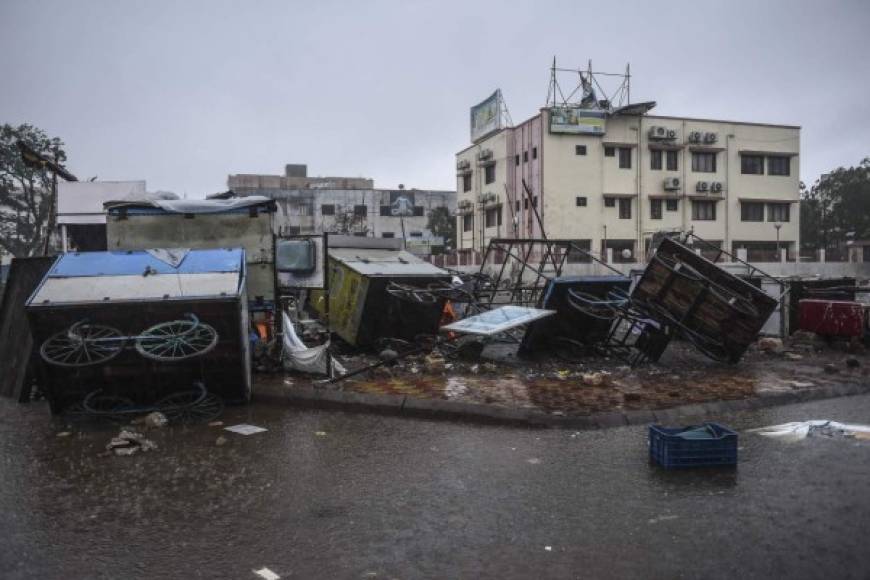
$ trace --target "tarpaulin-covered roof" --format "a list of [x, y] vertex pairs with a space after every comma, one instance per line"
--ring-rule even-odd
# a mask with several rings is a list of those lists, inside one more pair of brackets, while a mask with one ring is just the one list
[[181, 200], [151, 199], [111, 201], [104, 204], [104, 208], [112, 215], [126, 209], [127, 213], [137, 213], [143, 211], [150, 213], [200, 214], [229, 213], [248, 210], [251, 206], [261, 206], [268, 211], [275, 211], [275, 201], [263, 196], [250, 196], [241, 198], [219, 199]]
[[243, 249], [186, 250], [179, 262], [165, 259], [159, 251], [122, 251], [66, 253], [58, 258], [28, 302], [32, 306], [44, 305], [141, 300], [157, 300], [237, 296], [243, 289], [245, 256]]

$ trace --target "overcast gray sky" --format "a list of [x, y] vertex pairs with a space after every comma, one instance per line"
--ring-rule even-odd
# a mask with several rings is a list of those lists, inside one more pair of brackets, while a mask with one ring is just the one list
[[595, 69], [620, 71], [631, 62], [633, 101], [657, 100], [655, 113], [802, 125], [801, 178], [809, 182], [835, 166], [855, 164], [870, 153], [870, 3], [866, 0], [818, 2], [680, 2], [563, 2], [375, 1], [355, 2], [225, 1], [84, 1], [0, 0], [0, 123], [32, 123], [67, 142], [70, 169], [81, 178], [146, 179], [150, 190], [171, 190], [194, 198], [225, 189], [229, 173], [281, 173], [286, 162], [307, 163], [311, 175], [371, 176], [379, 187], [455, 188], [454, 153], [469, 143], [469, 107], [501, 87], [514, 122], [532, 116], [545, 102], [550, 62], [555, 55], [562, 66], [583, 66], [591, 58]]

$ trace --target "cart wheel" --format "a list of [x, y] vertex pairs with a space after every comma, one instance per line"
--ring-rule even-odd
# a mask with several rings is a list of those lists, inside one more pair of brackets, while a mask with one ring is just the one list
[[135, 404], [131, 399], [119, 396], [104, 394], [101, 388], [88, 394], [82, 402], [82, 407], [87, 414], [101, 416], [112, 416], [121, 414], [134, 408]]
[[206, 354], [216, 346], [218, 339], [218, 334], [214, 328], [195, 319], [190, 320], [177, 320], [161, 323], [151, 327], [142, 332], [136, 339], [135, 348], [143, 357], [164, 362], [169, 362], [187, 359]]
[[123, 349], [125, 338], [118, 330], [107, 326], [88, 324], [83, 321], [74, 324], [68, 329], [55, 334], [42, 343], [40, 350], [40, 355], [47, 363], [60, 366], [73, 367], [80, 367], [104, 363], [116, 357]]
[[222, 413], [224, 406], [222, 398], [215, 394], [209, 393], [204, 389], [184, 391], [171, 394], [159, 400], [155, 405], [156, 409], [164, 414], [171, 422], [188, 423], [203, 422], [213, 420]]

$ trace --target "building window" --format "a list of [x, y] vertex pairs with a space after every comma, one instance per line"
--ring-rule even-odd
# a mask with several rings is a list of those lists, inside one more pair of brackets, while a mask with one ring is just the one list
[[786, 203], [769, 203], [767, 206], [767, 221], [772, 222], [790, 222], [790, 204]]
[[613, 157], [615, 154], [615, 148], [613, 147], [605, 147], [604, 152], [605, 157]]
[[335, 205], [331, 204], [322, 204], [321, 207], [321, 214], [324, 216], [331, 216], [335, 215]]
[[473, 214], [464, 214], [463, 217], [463, 231], [466, 232], [472, 231], [473, 225]]
[[650, 161], [650, 170], [661, 170], [663, 166], [662, 161], [663, 154], [662, 150], [651, 150]]
[[630, 240], [609, 239], [607, 240], [602, 240], [602, 255], [607, 257], [607, 249], [613, 250], [613, 263], [630, 263], [634, 261], [634, 254], [635, 240]]
[[412, 231], [409, 233], [409, 237], [416, 238], [421, 238], [423, 237], [423, 233], [419, 231]]
[[580, 196], [576, 197], [576, 206], [579, 207], [586, 207], [587, 205], [587, 198], [584, 196]]
[[661, 220], [663, 216], [662, 207], [662, 199], [650, 199], [650, 213], [651, 219], [657, 220]]
[[472, 184], [472, 177], [471, 173], [467, 173], [462, 175], [463, 185], [463, 192], [467, 192], [471, 190]]
[[616, 203], [616, 198], [612, 197], [605, 197], [604, 202], [605, 207], [615, 207]]
[[518, 212], [520, 211], [520, 202], [521, 201], [517, 200], [515, 202], [515, 212], [519, 213]]
[[586, 145], [575, 145], [575, 155], [581, 156], [585, 156], [587, 153], [587, 149]]
[[626, 169], [631, 169], [631, 155], [632, 151], [631, 148], [619, 148], [619, 168]]
[[393, 232], [382, 232], [382, 238], [394, 238], [395, 236]]
[[667, 150], [666, 153], [666, 169], [669, 171], [678, 171], [678, 151], [674, 150]]
[[760, 222], [764, 221], [764, 204], [755, 202], [741, 202], [741, 221], [746, 222]]
[[488, 228], [499, 226], [501, 225], [501, 206], [487, 209], [485, 213], [485, 227]]
[[584, 240], [571, 240], [572, 245], [567, 250], [567, 263], [590, 263], [592, 259], [590, 254], [591, 250], [591, 240], [586, 239]]
[[741, 155], [741, 173], [748, 175], [760, 175], [764, 174], [764, 157], [760, 155]]
[[717, 171], [716, 166], [716, 158], [717, 154], [714, 152], [692, 152], [692, 171], [697, 172], [714, 173]]
[[357, 237], [367, 237], [367, 232], [363, 231], [359, 232], [355, 232], [353, 235]]
[[716, 221], [716, 202], [709, 200], [692, 200], [692, 219], [696, 221]]
[[532, 157], [533, 159], [537, 159], [537, 148], [535, 147], [533, 147], [532, 152]]
[[381, 216], [392, 216], [392, 206], [388, 205], [380, 205], [379, 214]]
[[620, 219], [631, 219], [631, 204], [632, 200], [629, 198], [619, 198], [619, 206], [618, 213]]
[[768, 170], [768, 175], [785, 176], [790, 176], [790, 157], [786, 156], [770, 156], [767, 158]]
[[357, 217], [366, 217], [367, 215], [367, 206], [365, 205], [355, 205], [354, 208], [354, 216]]
[[419, 217], [424, 216], [425, 209], [424, 206], [413, 206], [413, 216], [415, 217]]
[[495, 179], [495, 164], [485, 166], [485, 178], [484, 180], [486, 184], [494, 183]]
[[524, 151], [523, 154], [523, 161], [524, 163], [528, 162], [528, 151]]
[[678, 204], [679, 200], [677, 199], [666, 199], [665, 202], [665, 207], [667, 211], [678, 211]]

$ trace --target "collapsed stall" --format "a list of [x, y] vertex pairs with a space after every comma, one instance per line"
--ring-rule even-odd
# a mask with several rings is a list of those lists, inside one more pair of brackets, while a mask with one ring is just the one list
[[241, 249], [184, 250], [163, 250], [71, 253], [60, 255], [26, 304], [35, 346], [42, 362], [40, 383], [54, 414], [66, 411], [113, 416], [161, 410], [171, 418], [206, 418], [220, 412], [222, 401], [239, 402], [249, 401], [251, 390], [247, 305], [245, 285], [245, 252]]

